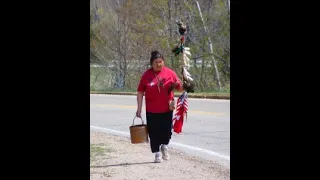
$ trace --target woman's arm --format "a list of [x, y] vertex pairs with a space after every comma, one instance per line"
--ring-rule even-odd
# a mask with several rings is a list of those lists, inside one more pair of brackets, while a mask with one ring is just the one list
[[140, 118], [141, 118], [142, 104], [144, 93], [145, 92], [142, 92], [138, 91], [137, 98], [137, 109], [136, 116]]
[[178, 80], [176, 82], [171, 85], [172, 86], [171, 89], [173, 90], [174, 89], [178, 91], [178, 92], [182, 92], [184, 90], [182, 84], [181, 86], [181, 82], [182, 81]]
[[145, 76], [144, 77], [145, 73], [141, 78], [137, 89], [137, 107], [136, 116], [140, 118], [141, 118], [142, 104], [144, 93], [146, 89]]

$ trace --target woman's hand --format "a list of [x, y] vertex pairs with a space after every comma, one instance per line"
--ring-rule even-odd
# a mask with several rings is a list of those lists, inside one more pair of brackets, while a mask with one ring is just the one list
[[169, 101], [169, 108], [170, 110], [174, 110], [175, 108], [175, 102], [176, 101], [173, 100]]
[[168, 88], [169, 94], [172, 90], [176, 89], [176, 88], [179, 84], [179, 82], [175, 81], [177, 82], [172, 83], [169, 88], [169, 90]]
[[136, 113], [136, 117], [142, 118], [141, 117], [141, 109], [137, 109]]

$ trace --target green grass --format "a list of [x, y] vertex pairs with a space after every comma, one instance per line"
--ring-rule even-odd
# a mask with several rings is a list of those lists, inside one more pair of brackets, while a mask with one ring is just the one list
[[[221, 93], [223, 92], [218, 93], [212, 92], [208, 92], [210, 93], [190, 93], [189, 92], [188, 97], [193, 98], [199, 98], [216, 99], [230, 99], [230, 93]], [[121, 91], [119, 92], [101, 91], [92, 91], [89, 93], [96, 94], [109, 94], [126, 95], [135, 95], [138, 93], [134, 92], [125, 92]], [[181, 94], [181, 92], [175, 92], [175, 97], [179, 97]]]
[[100, 157], [101, 157], [105, 156], [107, 152], [112, 152], [112, 149], [106, 146], [106, 144], [90, 144], [90, 163], [91, 163], [95, 161]]
[[[120, 93], [118, 92], [127, 93], [135, 93], [138, 91], [131, 89], [132, 90], [121, 89], [117, 89], [101, 90], [97, 90], [97, 91], [93, 89], [90, 90], [93, 91], [101, 93]], [[230, 90], [223, 90], [221, 91], [210, 91], [212, 92], [205, 91], [201, 91], [197, 92], [197, 90], [195, 93], [191, 93], [189, 94], [201, 95], [205, 94], [207, 95], [224, 94], [229, 94], [230, 92]], [[174, 92], [179, 94], [181, 92], [176, 91]]]
[[[128, 88], [121, 89], [113, 88], [113, 85], [111, 81], [112, 77], [111, 73], [108, 69], [100, 68], [92, 68], [91, 66], [90, 71], [91, 72], [90, 79], [90, 91], [96, 91], [102, 93], [106, 93], [106, 92], [110, 93], [123, 92], [136, 93], [136, 87], [139, 80], [140, 75], [138, 76], [131, 74], [128, 79], [127, 77], [126, 87]], [[189, 94], [200, 95], [207, 94], [205, 95], [216, 94], [226, 94], [230, 93], [230, 84], [224, 84], [224, 88], [220, 91], [216, 89], [217, 87], [214, 82], [210, 82], [209, 84], [204, 87], [195, 87], [195, 93], [191, 93]]]

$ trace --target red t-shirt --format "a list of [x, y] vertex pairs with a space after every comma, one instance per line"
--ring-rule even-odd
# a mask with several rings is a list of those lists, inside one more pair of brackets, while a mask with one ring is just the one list
[[[151, 68], [144, 72], [142, 76], [137, 90], [140, 92], [145, 92], [145, 94], [146, 112], [155, 113], [162, 113], [170, 111], [169, 106], [169, 100], [173, 100], [174, 98], [174, 93], [172, 90], [170, 94], [168, 94], [168, 90], [172, 83], [177, 82], [179, 82], [175, 89], [180, 89], [181, 87], [181, 83], [177, 76], [175, 72], [169, 68], [165, 67], [164, 66], [160, 72], [154, 72], [152, 68]], [[158, 86], [158, 80], [156, 76], [158, 76], [159, 80], [162, 82], [163, 86], [160, 85], [160, 91], [159, 93]]]

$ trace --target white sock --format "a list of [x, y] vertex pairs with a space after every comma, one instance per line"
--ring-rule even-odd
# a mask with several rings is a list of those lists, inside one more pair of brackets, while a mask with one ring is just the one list
[[155, 155], [157, 156], [161, 156], [161, 153], [160, 152], [156, 152]]

